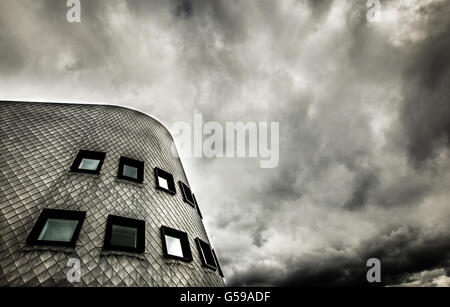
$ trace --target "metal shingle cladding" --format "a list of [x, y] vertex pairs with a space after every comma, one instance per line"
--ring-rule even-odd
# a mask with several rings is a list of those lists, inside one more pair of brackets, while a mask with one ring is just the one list
[[[209, 243], [204, 226], [195, 208], [183, 202], [181, 191], [177, 188], [177, 194], [173, 195], [156, 189], [153, 172], [156, 166], [173, 174], [175, 181], [181, 180], [188, 183], [180, 160], [171, 154], [172, 139], [166, 128], [148, 115], [124, 107], [102, 105], [60, 104], [0, 101], [0, 286], [224, 286], [223, 280], [217, 273], [203, 267], [194, 240], [196, 236]], [[42, 247], [28, 246], [25, 241], [36, 220], [44, 208], [88, 211], [74, 249], [55, 247]], [[145, 220], [145, 254], [102, 251], [106, 220], [109, 214]], [[191, 264], [163, 258], [160, 231], [162, 225], [188, 232], [193, 258]], [[106, 152], [106, 157], [99, 176], [70, 172], [70, 166], [80, 149]], [[145, 175], [143, 185], [116, 179], [120, 155], [145, 162]], [[78, 258], [81, 262], [81, 282], [71, 284], [65, 279], [68, 269], [66, 265], [68, 258]]]

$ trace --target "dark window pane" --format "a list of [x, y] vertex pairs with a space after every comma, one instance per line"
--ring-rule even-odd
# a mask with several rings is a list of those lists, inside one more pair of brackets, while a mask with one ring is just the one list
[[207, 264], [214, 267], [215, 266], [215, 262], [210, 248], [208, 247], [210, 246], [202, 246], [202, 253]]
[[196, 238], [196, 242], [200, 253], [203, 265], [210, 268], [215, 270], [216, 268], [216, 262], [212, 253], [212, 252], [211, 248], [209, 244], [203, 241], [198, 238]]
[[137, 238], [137, 230], [136, 228], [117, 225], [113, 225], [112, 227], [111, 242], [112, 245], [136, 248]]
[[193, 197], [193, 195], [189, 187], [181, 181], [179, 181], [179, 184], [182, 191], [183, 199], [184, 201], [194, 207], [195, 207], [195, 203]]
[[212, 250], [212, 251], [214, 258], [216, 264], [218, 269], [219, 275], [222, 277], [224, 277], [224, 275], [219, 262], [216, 254], [214, 250]]

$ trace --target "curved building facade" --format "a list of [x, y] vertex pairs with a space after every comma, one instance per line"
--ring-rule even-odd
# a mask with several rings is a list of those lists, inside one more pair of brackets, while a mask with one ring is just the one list
[[154, 119], [143, 113], [118, 106], [19, 102], [0, 101], [0, 286], [224, 286], [223, 274], [204, 227], [200, 210], [191, 190], [180, 160], [171, 153], [173, 139], [165, 127]]

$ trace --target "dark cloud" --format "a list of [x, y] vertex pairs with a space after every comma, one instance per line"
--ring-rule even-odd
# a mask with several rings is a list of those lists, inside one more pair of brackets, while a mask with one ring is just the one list
[[379, 182], [377, 175], [370, 171], [366, 171], [357, 175], [354, 181], [352, 193], [349, 199], [344, 203], [344, 208], [351, 210], [358, 209], [366, 205], [370, 192]]
[[190, 0], [177, 0], [175, 6], [175, 15], [178, 17], [189, 17], [193, 14], [193, 10], [192, 3]]
[[372, 192], [373, 202], [379, 205], [387, 208], [392, 207], [399, 207], [403, 206], [407, 207], [412, 205], [419, 204], [429, 195], [433, 193], [434, 183], [428, 179], [417, 177], [419, 176], [405, 176], [397, 178], [397, 181], [380, 187], [380, 184], [377, 184], [376, 192]]
[[0, 71], [4, 74], [8, 75], [10, 74], [19, 72], [25, 64], [25, 58], [23, 52], [24, 47], [21, 42], [14, 37], [13, 29], [9, 28], [0, 18]]
[[405, 278], [401, 283], [389, 285], [392, 286], [399, 286], [403, 287], [408, 286], [436, 287], [450, 287], [450, 276], [446, 273], [445, 269], [432, 269], [434, 270], [429, 270], [418, 273], [412, 274]]
[[312, 16], [315, 18], [319, 18], [319, 22], [320, 21], [320, 17], [325, 17], [329, 11], [332, 5], [333, 1], [325, 0], [309, 0], [307, 1], [308, 5], [312, 8]]
[[[317, 251], [317, 253], [303, 255], [288, 262], [291, 273], [283, 274], [268, 267], [256, 267], [244, 273], [238, 272], [230, 281], [230, 285], [260, 285], [269, 284], [277, 286], [369, 286], [394, 285], [411, 278], [410, 272], [419, 272], [437, 268], [447, 270], [450, 266], [450, 237], [446, 236], [424, 237], [420, 230], [401, 227], [362, 243], [357, 249], [348, 251], [344, 253], [337, 251]], [[371, 268], [367, 266], [367, 260], [374, 257], [380, 259], [382, 280], [380, 284], [369, 284], [366, 280], [366, 273]]]

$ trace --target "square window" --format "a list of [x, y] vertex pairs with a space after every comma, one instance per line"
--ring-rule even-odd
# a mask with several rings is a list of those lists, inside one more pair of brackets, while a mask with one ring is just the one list
[[161, 229], [161, 233], [163, 245], [163, 252], [165, 257], [168, 258], [180, 260], [188, 262], [192, 261], [192, 255], [190, 247], [187, 233], [174, 229], [162, 225]]
[[34, 245], [57, 245], [74, 247], [83, 223], [86, 213], [82, 211], [74, 211], [50, 209], [44, 209], [35, 224], [27, 239], [27, 243]]
[[211, 249], [209, 244], [205, 242], [198, 238], [196, 238], [196, 242], [201, 259], [203, 266], [207, 267], [211, 269], [216, 270], [216, 263]]
[[215, 263], [216, 263], [219, 274], [222, 277], [224, 277], [224, 275], [219, 262], [216, 255], [215, 250], [212, 250], [213, 255], [214, 257]]
[[135, 182], [142, 183], [144, 179], [144, 162], [124, 157], [121, 157], [119, 163], [118, 175], [117, 176], [118, 178], [127, 180]]
[[189, 187], [181, 181], [179, 181], [180, 188], [182, 192], [183, 198], [184, 201], [194, 207], [195, 207], [195, 203], [192, 192], [191, 191]]
[[171, 194], [176, 194], [176, 192], [174, 180], [173, 175], [159, 168], [155, 168], [155, 177], [156, 185], [157, 189], [162, 190]]
[[137, 179], [138, 177], [138, 168], [125, 164], [123, 170], [123, 174], [121, 174], [125, 177], [134, 178], [132, 179]]
[[107, 153], [101, 152], [97, 152], [84, 150], [80, 150], [77, 155], [71, 167], [71, 172], [77, 172], [95, 174], [99, 174], [104, 160]]
[[116, 250], [128, 252], [134, 252], [141, 253], [145, 251], [145, 221], [110, 215], [109, 215], [107, 219], [104, 247], [105, 250]]
[[195, 195], [193, 193], [192, 197], [193, 195], [193, 201], [194, 199], [195, 206], [197, 209], [197, 211], [201, 219], [203, 219], [203, 217], [197, 202]]

